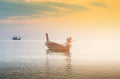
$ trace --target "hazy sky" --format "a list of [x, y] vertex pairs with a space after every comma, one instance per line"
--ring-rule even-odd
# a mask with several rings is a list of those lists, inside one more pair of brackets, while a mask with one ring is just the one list
[[20, 35], [25, 39], [44, 39], [44, 35], [47, 31], [50, 35], [52, 40], [53, 39], [64, 39], [68, 36], [72, 36], [75, 39], [95, 39], [120, 40], [120, 4], [120, 0], [0, 0], [0, 39], [11, 39], [12, 36], [21, 34]]

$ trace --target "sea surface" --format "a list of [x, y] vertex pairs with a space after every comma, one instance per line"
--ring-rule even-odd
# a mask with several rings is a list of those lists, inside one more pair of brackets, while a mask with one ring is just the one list
[[[0, 79], [120, 79], [120, 40], [84, 40], [74, 41], [72, 44], [71, 50], [70, 53], [60, 52], [55, 52], [48, 50], [46, 46], [44, 45], [45, 41], [43, 40], [2, 40], [4, 41], [0, 41]], [[61, 44], [65, 42], [63, 41], [57, 40], [53, 40]]]

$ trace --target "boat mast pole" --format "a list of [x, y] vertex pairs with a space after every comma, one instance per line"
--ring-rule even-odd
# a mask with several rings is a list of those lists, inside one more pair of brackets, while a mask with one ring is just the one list
[[46, 41], [49, 41], [48, 33], [46, 33]]

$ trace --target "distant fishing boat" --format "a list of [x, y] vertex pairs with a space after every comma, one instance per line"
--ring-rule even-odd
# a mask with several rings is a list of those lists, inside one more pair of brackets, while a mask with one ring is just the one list
[[20, 37], [14, 36], [13, 35], [12, 40], [21, 40], [21, 37], [19, 36]]
[[49, 40], [48, 33], [46, 33], [46, 41], [45, 45], [49, 48], [49, 50], [53, 51], [64, 52], [69, 52], [70, 51], [71, 43], [72, 38], [71, 37], [67, 38], [66, 43], [62, 44], [60, 44], [53, 42]]

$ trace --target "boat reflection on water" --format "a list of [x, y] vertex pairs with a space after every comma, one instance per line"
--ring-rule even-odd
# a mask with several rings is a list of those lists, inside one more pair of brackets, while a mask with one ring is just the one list
[[60, 51], [53, 50], [49, 49], [45, 50], [47, 51], [47, 55], [50, 54], [59, 54], [64, 55], [68, 57], [72, 56], [71, 55], [71, 53], [67, 51], [62, 52]]
[[71, 58], [71, 53], [69, 52], [70, 53], [66, 52], [68, 53], [64, 52], [53, 51], [49, 49], [47, 49], [46, 52], [46, 69], [47, 73], [46, 71], [46, 77], [49, 79], [50, 78], [51, 70], [53, 75], [53, 72], [56, 77], [57, 77], [61, 76], [65, 78], [66, 79], [70, 79], [72, 74]]

